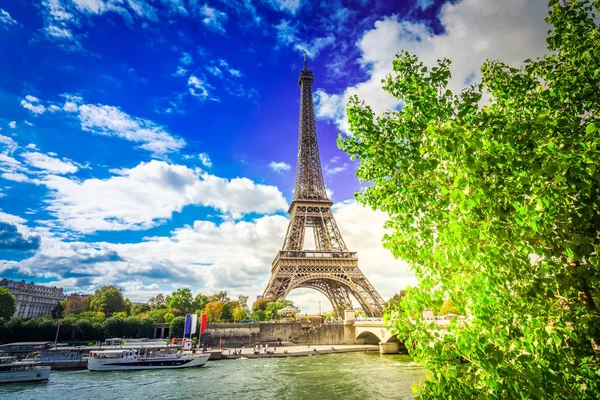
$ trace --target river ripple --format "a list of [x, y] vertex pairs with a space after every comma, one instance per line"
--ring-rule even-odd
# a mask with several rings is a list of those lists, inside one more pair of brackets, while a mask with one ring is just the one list
[[204, 367], [195, 369], [92, 373], [88, 371], [52, 371], [49, 382], [44, 384], [15, 384], [0, 386], [0, 399], [100, 400], [111, 399], [145, 400], [152, 399], [203, 399], [207, 400], [220, 399], [329, 399], [333, 400], [394, 399], [412, 399], [411, 386], [424, 378], [424, 370], [410, 361], [410, 357], [401, 355], [384, 356], [374, 353], [349, 353], [344, 354], [302, 357], [262, 359], [246, 359], [215, 361], [207, 363]]

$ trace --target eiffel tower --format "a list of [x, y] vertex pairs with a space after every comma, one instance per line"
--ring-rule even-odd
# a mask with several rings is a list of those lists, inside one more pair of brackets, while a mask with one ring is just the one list
[[[312, 92], [313, 74], [307, 67], [305, 53], [304, 68], [300, 73], [299, 84], [301, 90], [298, 156], [294, 197], [289, 209], [290, 221], [283, 246], [272, 263], [272, 276], [262, 296], [274, 300], [286, 297], [295, 288], [309, 288], [317, 290], [324, 294], [330, 301], [336, 314], [342, 317], [345, 309], [353, 308], [350, 296], [354, 297], [369, 317], [381, 317], [383, 300], [359, 268], [357, 253], [348, 250], [336, 223], [331, 208], [333, 203], [327, 196], [319, 156]], [[304, 250], [306, 228], [312, 228], [316, 250]]]

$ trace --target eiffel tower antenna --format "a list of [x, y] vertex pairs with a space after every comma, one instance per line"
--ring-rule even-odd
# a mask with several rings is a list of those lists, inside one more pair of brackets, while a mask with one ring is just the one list
[[[304, 68], [299, 75], [300, 96], [300, 116], [298, 146], [298, 155], [294, 196], [289, 209], [290, 220], [283, 246], [276, 256], [272, 264], [272, 276], [262, 296], [274, 300], [286, 297], [295, 288], [312, 288], [324, 294], [331, 302], [335, 313], [339, 316], [343, 316], [344, 310], [353, 308], [350, 295], [358, 302], [368, 316], [379, 318], [382, 314], [383, 300], [359, 268], [357, 253], [348, 250], [340, 232], [331, 210], [332, 202], [327, 195], [322, 172], [318, 147], [312, 92], [313, 74], [307, 67], [305, 50], [304, 55]], [[305, 235], [307, 228], [312, 228], [316, 250], [304, 250]]]

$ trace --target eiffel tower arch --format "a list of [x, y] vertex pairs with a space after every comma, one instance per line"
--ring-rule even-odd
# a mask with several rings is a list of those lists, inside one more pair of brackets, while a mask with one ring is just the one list
[[[337, 315], [342, 316], [345, 309], [352, 308], [351, 296], [355, 298], [369, 317], [380, 317], [382, 313], [383, 300], [359, 268], [357, 253], [348, 250], [335, 220], [331, 209], [332, 201], [328, 198], [325, 188], [319, 155], [312, 93], [313, 73], [307, 68], [306, 59], [298, 81], [301, 90], [298, 156], [294, 197], [289, 209], [290, 220], [283, 246], [276, 256], [272, 264], [271, 278], [262, 296], [274, 300], [286, 297], [293, 290], [299, 288], [310, 288], [323, 293], [330, 301]], [[312, 228], [316, 250], [304, 250], [306, 228]]]

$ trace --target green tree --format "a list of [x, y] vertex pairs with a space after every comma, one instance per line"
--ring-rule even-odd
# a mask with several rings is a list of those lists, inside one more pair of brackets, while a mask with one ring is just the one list
[[401, 291], [395, 294], [385, 303], [385, 307], [390, 310], [394, 310], [395, 308], [399, 308], [402, 306], [400, 306], [402, 299], [406, 294], [406, 290], [401, 290]]
[[240, 295], [239, 297], [238, 295], [238, 300], [237, 300], [241, 308], [246, 312], [250, 311], [249, 310], [248, 306], [248, 302], [249, 296], [244, 296]]
[[140, 303], [136, 302], [131, 304], [131, 315], [138, 315], [146, 313], [150, 311], [150, 306], [146, 303]]
[[193, 298], [190, 288], [179, 288], [168, 297], [167, 306], [170, 308], [174, 309], [176, 314], [181, 315], [185, 314], [191, 311], [192, 306]]
[[[600, 358], [594, 350], [600, 332], [598, 307], [595, 301], [599, 288], [600, 246], [600, 143], [599, 118], [600, 56], [599, 1], [551, 1], [547, 55], [515, 68], [493, 60], [484, 63], [482, 80], [457, 95], [447, 89], [450, 61], [441, 59], [433, 69], [425, 66], [414, 56], [402, 51], [394, 60], [394, 72], [384, 82], [384, 90], [404, 102], [402, 109], [376, 117], [371, 109], [354, 96], [347, 109], [352, 136], [340, 139], [341, 146], [354, 159], [359, 159], [358, 178], [374, 183], [357, 196], [360, 202], [389, 214], [384, 244], [394, 255], [407, 261], [420, 282], [401, 299], [404, 312], [392, 311], [386, 316], [412, 355], [423, 362], [428, 372], [418, 395], [423, 399], [476, 398], [592, 399], [600, 392]], [[453, 321], [449, 327], [437, 328], [420, 318], [422, 311], [447, 299], [454, 302], [467, 321]], [[493, 100], [480, 105], [484, 93]]]
[[144, 317], [151, 320], [156, 323], [163, 323], [167, 322], [165, 318], [167, 314], [174, 315], [165, 308], [161, 308], [163, 309], [154, 309], [144, 314]]
[[271, 302], [266, 305], [265, 312], [266, 319], [277, 320], [281, 319], [281, 317], [278, 313], [278, 311], [288, 306], [293, 306], [293, 302], [291, 300], [283, 299], [279, 299], [274, 302]]
[[106, 319], [103, 325], [104, 330], [108, 338], [125, 338], [127, 333], [127, 326], [126, 319], [120, 317], [114, 316]]
[[195, 310], [204, 310], [204, 309], [206, 305], [209, 301], [207, 296], [203, 294], [199, 293], [201, 294], [196, 295], [192, 303], [192, 309]]
[[245, 310], [240, 306], [237, 307], [232, 310], [232, 317], [234, 322], [238, 322], [243, 319], [246, 319], [247, 315]]
[[62, 300], [57, 303], [57, 304], [52, 310], [50, 315], [54, 318], [61, 318], [64, 314], [64, 312], [66, 304], [66, 300]]
[[217, 293], [209, 296], [208, 297], [208, 302], [214, 302], [219, 301], [224, 304], [225, 304], [231, 301], [229, 297], [227, 296], [227, 292], [225, 291], [221, 291]]
[[66, 300], [64, 300], [64, 309], [62, 313], [62, 316], [67, 316], [71, 314], [77, 314], [85, 312], [86, 310], [85, 304], [79, 299], [74, 297], [73, 297]]
[[214, 301], [206, 304], [205, 308], [205, 312], [207, 315], [207, 323], [213, 323], [220, 322], [222, 312], [225, 305], [220, 301]]
[[267, 316], [265, 311], [264, 310], [256, 309], [258, 310], [254, 310], [251, 314], [251, 318], [254, 320], [259, 321], [263, 321], [267, 320]]
[[171, 323], [174, 318], [175, 318], [174, 314], [170, 313], [166, 313], [165, 315], [164, 313], [164, 317], [163, 319], [165, 323]]
[[264, 311], [265, 311], [267, 307], [268, 304], [271, 303], [271, 300], [267, 298], [259, 298], [253, 303], [252, 310], [255, 311], [259, 311], [257, 310]]
[[165, 296], [161, 293], [160, 293], [156, 296], [149, 299], [148, 304], [151, 309], [158, 309], [166, 307]]
[[454, 314], [458, 315], [461, 313], [458, 309], [450, 299], [449, 299], [444, 302], [439, 311], [438, 314], [444, 316], [442, 315]]
[[181, 338], [183, 336], [185, 325], [185, 317], [183, 316], [178, 316], [173, 319], [170, 324], [170, 328], [169, 332], [171, 337]]
[[97, 290], [91, 295], [90, 306], [91, 311], [101, 312], [109, 316], [116, 312], [127, 312], [127, 306], [121, 290], [112, 285], [107, 285]]
[[9, 290], [5, 288], [0, 288], [0, 318], [8, 320], [13, 316], [16, 310], [16, 300]]

